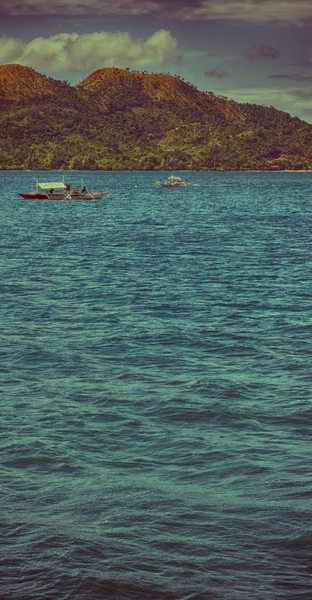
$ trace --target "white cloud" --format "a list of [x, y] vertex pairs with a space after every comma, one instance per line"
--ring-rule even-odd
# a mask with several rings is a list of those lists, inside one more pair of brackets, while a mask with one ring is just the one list
[[22, 54], [24, 46], [24, 42], [20, 40], [13, 38], [2, 37], [0, 40], [0, 63], [7, 63], [16, 62], [16, 59]]
[[60, 33], [48, 38], [38, 37], [27, 43], [11, 38], [0, 38], [0, 61], [4, 63], [12, 62], [32, 67], [37, 70], [46, 70], [50, 72], [69, 71], [81, 73], [110, 66], [123, 67], [144, 68], [151, 64], [158, 65], [163, 65], [169, 62], [176, 62], [182, 59], [182, 54], [179, 50], [177, 42], [168, 30], [159, 30], [145, 40], [141, 39], [135, 39], [127, 32], [96, 32], [89, 34], [67, 33]]

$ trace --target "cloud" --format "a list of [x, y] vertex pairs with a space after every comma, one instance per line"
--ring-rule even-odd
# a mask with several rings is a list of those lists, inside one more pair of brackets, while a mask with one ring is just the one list
[[308, 25], [308, 20], [312, 21], [312, 8], [310, 0], [201, 0], [185, 18], [202, 20], [206, 19], [215, 20], [238, 21], [253, 24], [258, 24], [277, 23], [283, 25], [287, 24], [292, 25]]
[[254, 45], [248, 53], [248, 58], [252, 59], [261, 58], [277, 59], [280, 55], [279, 51], [267, 45], [257, 44], [258, 45]]
[[311, 111], [312, 111], [311, 101], [312, 99], [312, 90], [310, 89], [304, 88], [306, 89], [297, 89], [293, 92], [296, 97], [304, 101], [308, 101], [310, 103]]
[[269, 78], [276, 79], [284, 79], [296, 81], [303, 81], [301, 82], [308, 81], [312, 81], [312, 74], [274, 74], [269, 76], [271, 77]]
[[7, 63], [18, 62], [17, 60], [23, 52], [24, 45], [24, 41], [13, 38], [1, 37], [0, 40], [0, 63]]
[[102, 0], [51, 0], [48, 2], [45, 0], [0, 0], [0, 12], [12, 15], [41, 15], [78, 16], [104, 16], [109, 14], [118, 15], [141, 15], [152, 14], [159, 11], [159, 8], [166, 4], [166, 0], [132, 0]]
[[297, 87], [289, 87], [285, 88], [277, 87], [271, 87], [265, 88], [257, 86], [228, 88], [222, 92], [228, 97], [233, 99], [238, 102], [277, 107], [280, 110], [286, 111], [293, 116], [297, 116], [301, 115], [301, 118], [305, 118], [311, 122], [311, 97], [307, 95], [299, 88], [297, 83]]
[[213, 20], [240, 21], [249, 23], [262, 24], [275, 22], [281, 24], [310, 26], [312, 21], [312, 5], [310, 0], [177, 0], [118, 0], [65, 0], [52, 0], [48, 2], [44, 0], [0, 0], [0, 12], [12, 15], [36, 15], [85, 16], [126, 15], [146, 15], [163, 16], [167, 18], [172, 17], [183, 20]]
[[204, 75], [207, 77], [220, 78], [224, 78], [229, 77], [229, 74], [225, 71], [222, 69], [216, 68], [209, 71], [205, 71]]
[[151, 64], [164, 65], [170, 62], [179, 62], [182, 58], [182, 54], [178, 48], [177, 42], [168, 30], [159, 30], [145, 40], [141, 39], [133, 39], [129, 33], [125, 32], [110, 33], [106, 32], [96, 32], [89, 34], [67, 33], [60, 33], [48, 38], [38, 37], [27, 43], [13, 38], [0, 38], [0, 63], [14, 62], [39, 70], [46, 70], [50, 72], [69, 71], [81, 73], [105, 67], [113, 66], [122, 67], [144, 68]]

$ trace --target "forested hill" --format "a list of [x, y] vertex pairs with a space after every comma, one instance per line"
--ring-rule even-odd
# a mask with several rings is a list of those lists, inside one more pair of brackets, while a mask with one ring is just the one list
[[0, 169], [83, 169], [198, 170], [301, 169], [312, 168], [312, 125], [272, 107], [238, 103], [210, 92], [201, 92], [190, 83], [169, 74], [152, 74], [114, 68], [101, 69], [92, 73], [75, 87], [65, 82], [46, 77], [27, 67], [12, 64], [0, 66]]

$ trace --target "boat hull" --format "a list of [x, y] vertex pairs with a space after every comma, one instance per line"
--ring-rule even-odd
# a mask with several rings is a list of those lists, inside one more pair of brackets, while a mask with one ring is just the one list
[[48, 196], [48, 194], [32, 193], [20, 194], [18, 195], [25, 199], [49, 199]]
[[110, 192], [97, 192], [93, 193], [89, 192], [85, 193], [72, 193], [67, 194], [61, 193], [45, 193], [45, 194], [34, 192], [36, 193], [22, 193], [18, 194], [24, 199], [31, 200], [62, 200], [60, 201], [67, 200], [98, 200], [102, 198]]
[[187, 180], [183, 180], [182, 178], [172, 175], [166, 180], [161, 180], [159, 181], [154, 184], [160, 187], [171, 188], [181, 188], [190, 187], [193, 185]]
[[189, 186], [189, 184], [181, 183], [176, 184], [174, 183], [159, 183], [158, 185], [161, 187], [178, 188], [190, 187]]

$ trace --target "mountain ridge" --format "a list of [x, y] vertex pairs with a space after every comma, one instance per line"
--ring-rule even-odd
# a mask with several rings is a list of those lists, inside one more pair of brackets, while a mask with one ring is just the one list
[[7, 100], [17, 103], [36, 97], [44, 96], [48, 94], [55, 94], [55, 87], [59, 84], [58, 80], [52, 79], [40, 74], [32, 68], [23, 66], [18, 64], [7, 64], [3, 65], [0, 65], [0, 87], [6, 100]]
[[0, 126], [3, 134], [0, 143], [0, 168], [124, 169], [217, 170], [309, 169], [312, 164], [312, 125], [275, 108], [251, 104], [242, 104], [210, 92], [204, 92], [177, 76], [163, 73], [156, 74], [112, 67], [95, 70], [73, 87], [69, 83], [42, 75], [30, 67], [10, 64], [0, 66]]

